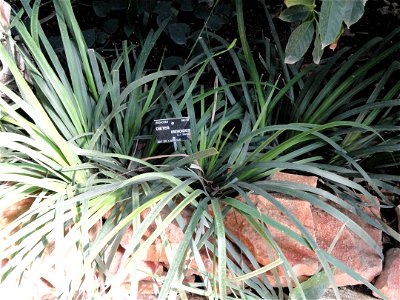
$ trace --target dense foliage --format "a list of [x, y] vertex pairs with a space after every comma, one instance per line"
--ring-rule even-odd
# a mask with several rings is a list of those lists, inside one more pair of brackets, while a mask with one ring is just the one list
[[[285, 55], [267, 6], [263, 5], [274, 40], [260, 40], [261, 53], [253, 53], [247, 39], [242, 0], [236, 0], [234, 8], [238, 27], [237, 40], [229, 41], [211, 31], [203, 31], [196, 43], [200, 50], [192, 53], [185, 63], [174, 69], [163, 69], [161, 60], [157, 70], [146, 68], [150, 55], [163, 31], [169, 31], [169, 19], [160, 19], [158, 30], [150, 31], [139, 48], [124, 41], [111, 62], [89, 48], [76, 19], [70, 1], [53, 0], [64, 53], [56, 53], [39, 21], [40, 1], [22, 1], [23, 9], [13, 20], [12, 24], [20, 40], [17, 51], [25, 63], [30, 78], [24, 77], [6, 47], [0, 45], [0, 54], [12, 72], [17, 89], [0, 83], [0, 92], [6, 96], [0, 100], [0, 180], [1, 184], [0, 207], [4, 210], [30, 197], [33, 205], [1, 230], [0, 258], [9, 260], [0, 271], [2, 288], [11, 286], [23, 278], [45, 278], [54, 288], [55, 296], [64, 299], [88, 298], [117, 299], [122, 297], [121, 286], [127, 275], [131, 274], [129, 297], [136, 298], [137, 286], [134, 275], [143, 254], [157, 238], [162, 240], [168, 257], [169, 269], [166, 277], [156, 279], [162, 283], [158, 299], [183, 297], [188, 293], [223, 299], [228, 297], [270, 299], [283, 298], [282, 286], [275, 290], [262, 273], [282, 267], [288, 282], [292, 280], [296, 297], [305, 298], [310, 291], [303, 289], [287, 259], [269, 233], [268, 227], [275, 227], [316, 253], [324, 272], [322, 286], [332, 285], [338, 295], [333, 276], [333, 268], [340, 269], [376, 291], [371, 284], [319, 247], [307, 230], [276, 198], [276, 194], [302, 199], [338, 218], [382, 257], [382, 250], [354, 221], [334, 207], [332, 203], [360, 217], [400, 242], [400, 236], [380, 218], [371, 218], [361, 210], [360, 194], [366, 198], [370, 206], [379, 208], [374, 196], [385, 206], [393, 207], [394, 203], [382, 191], [400, 195], [396, 170], [399, 166], [399, 106], [400, 80], [394, 80], [399, 71], [399, 62], [393, 59], [400, 49], [399, 29], [383, 38], [375, 38], [349, 55], [349, 49], [344, 48], [318, 65], [285, 64]], [[241, 214], [270, 246], [278, 258], [267, 266], [260, 266], [250, 251], [224, 227], [224, 218], [231, 209]], [[172, 144], [157, 144], [154, 135], [154, 119], [190, 116], [191, 140]], [[248, 197], [251, 192], [266, 198], [295, 224], [300, 234], [259, 213]], [[320, 180], [317, 188], [290, 182], [279, 183], [270, 179], [270, 175], [282, 170], [297, 174], [316, 175]], [[173, 252], [164, 234], [168, 225], [175, 221], [185, 231], [178, 250]], [[133, 232], [117, 274], [111, 275], [109, 270], [119, 246], [131, 224]], [[189, 256], [203, 271], [197, 283], [183, 283], [184, 274], [189, 271], [185, 263]], [[201, 254], [205, 250], [216, 264], [212, 273], [206, 272]], [[219, 61], [222, 56], [233, 72], [227, 75]], [[143, 241], [142, 237], [154, 221], [157, 228]], [[74, 269], [63, 258], [75, 252]], [[193, 213], [186, 225], [182, 214], [186, 208]], [[166, 208], [170, 213], [165, 216], [160, 213]], [[239, 194], [245, 202], [237, 200]]]

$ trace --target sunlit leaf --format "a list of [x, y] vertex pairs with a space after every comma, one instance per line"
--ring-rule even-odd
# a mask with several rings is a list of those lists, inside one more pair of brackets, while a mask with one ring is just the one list
[[315, 5], [315, 0], [285, 0], [285, 5], [288, 7], [290, 7], [298, 5], [302, 5], [307, 6], [311, 8], [313, 8]]
[[[302, 289], [307, 299], [320, 299], [321, 297], [329, 286], [329, 279], [326, 272], [320, 272], [302, 283], [301, 284]], [[293, 289], [289, 296], [289, 300], [303, 299], [303, 297], [301, 296], [299, 287], [295, 287], [297, 288]]]
[[313, 62], [318, 65], [322, 57], [324, 51], [321, 42], [319, 32], [319, 28], [320, 27], [316, 26], [316, 33], [314, 43], [314, 48], [312, 54], [313, 58]]
[[292, 33], [289, 38], [285, 51], [285, 63], [292, 64], [298, 61], [303, 57], [310, 45], [314, 34], [314, 25], [312, 21], [307, 21], [298, 26]]
[[172, 40], [178, 45], [182, 45], [186, 44], [188, 37], [190, 33], [190, 28], [187, 24], [183, 23], [176, 23], [168, 25], [168, 31], [170, 35]]
[[109, 4], [104, 1], [93, 1], [93, 8], [96, 15], [100, 17], [106, 17], [109, 12], [111, 8]]
[[323, 48], [332, 43], [336, 40], [338, 35], [340, 32], [342, 24], [344, 19], [345, 13], [345, 2], [341, 1], [329, 0], [322, 1], [321, 10], [319, 17], [319, 26], [321, 42]]
[[363, 16], [364, 12], [365, 0], [345, 0], [345, 9], [344, 22], [349, 29], [351, 25], [355, 23]]
[[284, 21], [289, 22], [301, 21], [308, 17], [311, 14], [312, 10], [308, 7], [304, 5], [294, 5], [284, 10], [279, 16], [280, 19]]
[[118, 28], [119, 24], [119, 20], [117, 19], [108, 19], [104, 24], [104, 29], [107, 33], [112, 34], [116, 32]]

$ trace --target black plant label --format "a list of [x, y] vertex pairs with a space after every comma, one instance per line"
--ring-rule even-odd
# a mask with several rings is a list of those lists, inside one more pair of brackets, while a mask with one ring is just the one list
[[187, 140], [191, 140], [190, 121], [188, 117], [183, 117], [181, 118], [174, 118], [154, 120], [157, 143], [167, 143]]

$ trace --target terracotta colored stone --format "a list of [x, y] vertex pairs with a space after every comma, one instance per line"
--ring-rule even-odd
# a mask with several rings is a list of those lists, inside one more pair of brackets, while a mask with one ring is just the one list
[[138, 300], [155, 300], [161, 289], [161, 285], [154, 280], [141, 280], [136, 282], [137, 286], [136, 294], [137, 292], [137, 296], [135, 299], [131, 294], [131, 280], [125, 280], [121, 285], [113, 287], [109, 293], [101, 299], [120, 300], [129, 300], [133, 299]]
[[196, 279], [195, 274], [194, 275], [191, 271], [189, 275], [187, 274], [185, 274], [185, 276], [183, 280], [183, 283], [194, 283]]
[[[115, 275], [118, 271], [120, 267], [121, 261], [122, 258], [124, 253], [124, 249], [122, 247], [118, 247], [118, 248], [113, 257], [113, 259], [110, 266], [108, 270], [110, 274], [111, 275]], [[109, 251], [106, 251], [105, 257], [109, 258]]]
[[[342, 226], [341, 222], [323, 211], [313, 207], [306, 201], [285, 198], [275, 195], [276, 200], [280, 203], [299, 220], [317, 242], [322, 249], [327, 250]], [[345, 227], [332, 252], [333, 255], [369, 281], [373, 280], [381, 271], [381, 258], [361, 240], [355, 233]], [[314, 252], [293, 240], [272, 226], [268, 226], [273, 238], [285, 255], [299, 279], [301, 281], [314, 274], [319, 269], [319, 262]], [[247, 246], [261, 265], [267, 265], [277, 257], [268, 243], [263, 240], [247, 221], [247, 220], [235, 211], [231, 209], [225, 217], [225, 226]], [[300, 231], [281, 210], [277, 209], [269, 200], [257, 195], [249, 195], [250, 199], [260, 213], [284, 225], [301, 235]], [[143, 260], [163, 264], [168, 268], [169, 262], [160, 238], [158, 238], [144, 255]], [[172, 250], [172, 258], [176, 251], [183, 237], [183, 232], [175, 221], [166, 228], [165, 236], [168, 240]], [[317, 183], [317, 177], [302, 176], [278, 172], [271, 179], [290, 181], [306, 184], [315, 187]], [[344, 213], [350, 217], [366, 231], [375, 240], [377, 244], [381, 246], [381, 232], [345, 210]], [[339, 286], [359, 284], [349, 276], [337, 270], [335, 278]], [[200, 274], [195, 263], [188, 263], [189, 267], [184, 281], [191, 282], [196, 274]], [[214, 269], [212, 260], [203, 253], [202, 257], [207, 272], [212, 273]], [[121, 243], [122, 247], [127, 248], [132, 237], [133, 230], [130, 226]], [[156, 228], [156, 224], [153, 223], [142, 237], [142, 241], [148, 238]], [[277, 270], [281, 284], [287, 285], [282, 269], [278, 266]], [[186, 224], [190, 218], [191, 210], [184, 210], [183, 215]], [[276, 285], [275, 279], [271, 272], [267, 272], [267, 276], [272, 285]], [[163, 220], [171, 212], [166, 208], [159, 214]], [[372, 212], [379, 217], [379, 210], [374, 208], [366, 212], [373, 216]], [[150, 210], [146, 210], [141, 215], [142, 220], [149, 214]], [[336, 207], [343, 212], [343, 210], [334, 204], [331, 204]], [[272, 256], [270, 260], [268, 253]], [[212, 211], [210, 206], [210, 215]]]
[[189, 295], [188, 300], [204, 300], [209, 298], [203, 297], [205, 296], [193, 295]]
[[146, 281], [144, 280], [139, 282], [138, 293], [138, 295], [151, 295], [158, 294], [160, 290], [160, 286], [155, 282], [153, 281]]
[[[382, 261], [379, 255], [362, 240], [361, 238], [346, 227], [342, 232], [341, 235], [331, 253], [333, 256], [348, 266], [368, 281], [372, 281], [382, 271]], [[317, 208], [313, 208], [312, 212], [314, 220], [317, 243], [323, 250], [327, 251], [341, 228], [343, 223], [327, 213]], [[376, 243], [380, 247], [382, 235], [381, 231], [370, 225], [360, 218], [341, 208], [337, 204], [329, 203], [333, 206], [349, 217], [367, 232]], [[336, 284], [339, 286], [353, 285], [362, 284], [350, 276], [337, 269], [335, 275]], [[370, 210], [365, 209], [365, 212], [371, 216], [373, 211], [378, 217], [380, 214], [376, 207]], [[364, 200], [363, 197], [359, 197]]]
[[89, 236], [91, 241], [94, 241], [97, 237], [102, 227], [102, 220], [98, 220], [89, 230]]
[[[159, 241], [157, 241], [157, 242], [149, 246], [148, 250], [144, 253], [143, 252], [142, 256], [139, 258], [144, 261], [163, 262], [167, 262], [168, 260], [165, 251]], [[121, 246], [125, 249], [127, 248], [132, 238], [133, 234], [133, 230], [132, 226], [130, 226], [125, 233], [121, 241]], [[148, 231], [142, 239], [142, 241], [146, 239], [149, 236]]]
[[286, 181], [308, 185], [314, 187], [318, 186], [317, 185], [318, 178], [315, 176], [309, 176], [299, 175], [281, 172], [277, 172], [271, 175], [271, 180], [280, 181]]
[[[165, 236], [169, 243], [171, 257], [168, 259], [164, 244], [159, 236], [155, 241], [139, 259], [145, 261], [149, 261], [162, 263], [169, 267], [169, 260], [172, 260], [179, 246], [184, 234], [182, 230], [175, 220], [168, 225], [163, 236]], [[124, 249], [128, 248], [133, 236], [133, 228], [131, 224], [128, 228], [122, 238], [121, 245]], [[156, 229], [157, 227], [154, 221], [142, 236], [141, 242], [147, 240]], [[189, 209], [185, 209], [180, 213], [187, 225], [191, 217], [192, 211]], [[169, 207], [164, 207], [159, 215], [164, 220], [170, 213]], [[151, 211], [150, 209], [146, 209], [140, 214], [141, 222], [148, 216]], [[112, 210], [111, 208], [105, 215], [104, 218], [109, 218]]]
[[[226, 216], [225, 221], [225, 225], [234, 235], [238, 237], [241, 241], [252, 253], [261, 265], [268, 265], [271, 261], [269, 258], [268, 251], [275, 260], [277, 256], [267, 242], [262, 239], [245, 218], [235, 211], [231, 209]], [[318, 261], [312, 251], [271, 226], [268, 226], [269, 229], [276, 243], [277, 243], [292, 266], [294, 271], [297, 276], [311, 276], [318, 270]], [[278, 201], [301, 222], [315, 239], [314, 230], [314, 226], [310, 204], [305, 201], [290, 199], [286, 199], [276, 196], [275, 197]], [[296, 227], [284, 213], [273, 205], [270, 201], [260, 196], [250, 194], [249, 197], [260, 213], [265, 215], [274, 220], [279, 222], [294, 231], [300, 234], [300, 230]], [[286, 285], [282, 269], [280, 270], [281, 282]], [[272, 284], [275, 280], [271, 272], [270, 280]]]
[[[400, 300], [400, 248], [392, 248], [387, 251], [385, 255], [385, 261], [383, 271], [381, 275], [378, 278], [374, 286], [381, 291], [389, 300]], [[379, 297], [378, 295], [374, 293], [375, 296]]]
[[[227, 214], [224, 222], [226, 227], [249, 249], [261, 265], [268, 265], [271, 261], [267, 253], [271, 254], [273, 261], [277, 256], [267, 242], [264, 241], [243, 216], [231, 209]], [[280, 231], [269, 225], [268, 227], [275, 241], [279, 246], [292, 266], [295, 273], [300, 280], [304, 280], [309, 276], [313, 275], [318, 270], [318, 260], [314, 254], [314, 252], [295, 241]], [[315, 240], [314, 225], [310, 204], [305, 201], [293, 199], [286, 199], [275, 194], [274, 196], [279, 202], [302, 223]], [[250, 200], [253, 202], [259, 212], [286, 226], [300, 235], [300, 230], [290, 220], [286, 215], [268, 200], [258, 195], [249, 195]], [[272, 180], [288, 181], [300, 183], [316, 187], [317, 183], [317, 177], [295, 175], [281, 172], [277, 172], [271, 176]], [[277, 270], [280, 282], [284, 286], [288, 284], [284, 275], [282, 268], [278, 266]], [[267, 276], [272, 285], [277, 285], [276, 280], [272, 273], [268, 271]], [[241, 202], [246, 202], [242, 198]]]
[[[0, 206], [0, 231], [3, 235], [3, 230], [7, 228], [7, 226], [13, 222], [19, 217], [30, 209], [34, 201], [34, 198], [26, 198], [8, 205], [4, 204]], [[20, 224], [12, 230], [8, 230], [4, 236], [3, 236], [2, 240], [7, 240], [7, 235], [10, 236], [16, 232], [21, 228], [22, 224]], [[2, 183], [0, 186], [0, 194], [6, 193], [6, 188], [11, 185], [8, 183]], [[0, 270], [5, 267], [8, 262], [8, 258], [2, 257], [0, 261]]]
[[[212, 257], [213, 253], [208, 253], [204, 249], [200, 251], [200, 256], [206, 272], [211, 275], [213, 275], [215, 271], [219, 270], [218, 269], [218, 259], [217, 261], [217, 265], [214, 269], [214, 258]], [[195, 276], [193, 275], [198, 275], [200, 276], [205, 274], [201, 272], [200, 271], [195, 260], [191, 259], [192, 260], [188, 260], [186, 265], [187, 267], [184, 281], [185, 283], [188, 277], [189, 280]], [[231, 272], [227, 268], [226, 273], [227, 278], [232, 278], [232, 276]], [[217, 274], [215, 275], [218, 275], [218, 271]]]
[[[34, 201], [35, 200], [31, 198], [27, 198], [12, 204], [6, 207], [2, 207], [1, 211], [0, 212], [0, 231], [2, 230], [8, 225], [15, 220], [24, 213], [29, 210], [29, 209]], [[11, 232], [12, 233], [18, 230], [19, 229], [16, 229]]]
[[156, 300], [158, 299], [157, 296], [148, 294], [149, 295], [144, 294], [142, 295], [138, 295], [138, 299], [136, 300]]
[[[151, 275], [155, 275], [160, 276], [163, 272], [163, 268], [161, 264], [150, 261], [139, 261], [136, 269], [134, 273], [135, 275], [135, 280], [139, 281], [142, 280], [151, 280], [153, 276]], [[112, 262], [110, 266], [109, 271], [111, 275], [115, 275], [118, 271], [120, 267], [121, 261], [124, 254], [125, 250], [120, 246], [114, 255]], [[127, 280], [130, 278], [128, 274]]]
[[[162, 242], [161, 238], [157, 238], [155, 242], [151, 245], [141, 259], [146, 261], [161, 262], [169, 265], [169, 260], [166, 253], [165, 248]], [[184, 234], [182, 230], [175, 220], [168, 225], [165, 231], [165, 236], [168, 240], [171, 251], [172, 257], [169, 259], [173, 259], [173, 258], [179, 246]], [[121, 247], [127, 248], [132, 238], [133, 234], [133, 228], [134, 227], [130, 226], [124, 235], [121, 242]], [[149, 226], [147, 230], [142, 237], [142, 241], [146, 240], [154, 231], [157, 227], [155, 223], [154, 223]], [[191, 216], [191, 211], [188, 209], [184, 209], [181, 214], [187, 225], [189, 221]], [[164, 208], [160, 213], [160, 217], [164, 219], [169, 215], [170, 211], [168, 208]], [[141, 213], [141, 219], [143, 220], [147, 217], [151, 210], [147, 209]]]
[[[131, 276], [133, 273], [135, 282], [150, 282], [154, 281], [154, 277], [165, 276], [165, 273], [162, 265], [158, 263], [150, 261], [138, 261], [136, 268], [133, 272], [128, 274], [124, 281], [122, 290], [126, 293], [130, 293], [130, 288], [132, 280]], [[116, 275], [120, 267], [121, 260], [125, 250], [120, 246], [116, 252], [114, 256], [113, 260], [109, 269], [110, 273], [109, 276]], [[149, 285], [144, 284], [142, 288], [144, 288]]]
[[[353, 269], [368, 281], [372, 281], [376, 276], [380, 274], [382, 267], [382, 262], [380, 256], [364, 242], [354, 233], [350, 229], [345, 228], [342, 233], [331, 254]], [[312, 208], [312, 213], [314, 221], [315, 231], [317, 242], [321, 248], [327, 251], [332, 242], [339, 231], [343, 224], [335, 218], [327, 213], [317, 208]], [[332, 205], [348, 216], [365, 230], [374, 240], [381, 247], [381, 240], [382, 236], [381, 231], [363, 221], [362, 219], [346, 211], [334, 204]], [[283, 180], [306, 184], [316, 187], [317, 182], [317, 177], [301, 176], [279, 172], [272, 175], [272, 180]], [[360, 283], [349, 276], [338, 269], [335, 274], [336, 282], [338, 286], [355, 285]], [[375, 215], [380, 216], [380, 211], [373, 207], [364, 211], [371, 216]], [[364, 201], [366, 201], [365, 197], [359, 196]], [[375, 199], [378, 205], [380, 203]]]
[[[381, 271], [382, 262], [379, 255], [349, 229], [345, 227], [331, 254], [369, 281], [373, 280]], [[323, 250], [327, 251], [343, 224], [331, 215], [317, 208], [312, 208], [308, 202], [294, 199], [288, 199], [276, 196], [274, 197], [301, 222]], [[298, 243], [271, 226], [268, 226], [273, 238], [282, 250], [300, 281], [314, 274], [319, 269], [319, 262], [314, 252]], [[268, 245], [248, 223], [246, 219], [232, 209], [225, 217], [225, 226], [247, 246], [261, 265], [267, 265], [270, 261], [268, 254]], [[288, 227], [300, 235], [299, 230], [289, 219], [286, 215], [263, 197], [255, 195], [248, 196], [260, 213], [269, 217]], [[332, 205], [351, 218], [370, 235], [377, 245], [381, 247], [381, 231], [368, 224], [358, 217], [332, 203]], [[275, 180], [281, 180], [292, 181], [316, 187], [317, 178], [283, 173], [276, 173], [271, 178]], [[346, 274], [337, 270], [335, 274], [336, 281], [339, 286], [360, 284]], [[375, 215], [380, 216], [379, 210], [375, 208], [369, 208], [364, 211], [371, 216]], [[277, 268], [278, 274], [283, 285], [287, 284], [281, 268]], [[272, 285], [276, 285], [275, 279], [269, 271], [267, 276]]]

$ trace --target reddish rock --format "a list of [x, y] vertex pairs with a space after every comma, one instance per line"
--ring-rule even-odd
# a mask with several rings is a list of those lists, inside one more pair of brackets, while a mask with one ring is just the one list
[[205, 296], [193, 295], [189, 295], [188, 298], [188, 300], [204, 300], [209, 298], [203, 297]]
[[[380, 256], [354, 233], [345, 227], [331, 254], [370, 282], [381, 272], [382, 264]], [[321, 248], [327, 251], [343, 224], [331, 215], [317, 208], [312, 208], [308, 202], [294, 199], [288, 199], [278, 196], [274, 197], [302, 223]], [[313, 274], [318, 270], [319, 262], [314, 252], [298, 243], [279, 231], [272, 227], [268, 226], [274, 239], [285, 255], [300, 281]], [[268, 245], [242, 216], [233, 209], [225, 217], [225, 226], [246, 245], [261, 265], [267, 265], [270, 261], [268, 253], [271, 249]], [[255, 195], [249, 195], [250, 199], [254, 204], [259, 212], [279, 222], [300, 234], [299, 230], [289, 219], [286, 215], [263, 197]], [[368, 224], [358, 217], [332, 203], [332, 205], [347, 215], [368, 233], [377, 244], [381, 247], [381, 231]], [[277, 173], [272, 176], [272, 179], [298, 182], [316, 187], [318, 178], [281, 173]], [[337, 270], [335, 276], [338, 286], [360, 284], [346, 274]], [[379, 210], [375, 208], [364, 209], [371, 216], [380, 215]], [[283, 285], [287, 284], [283, 275], [282, 269], [278, 267], [278, 274]], [[272, 285], [277, 285], [270, 271], [267, 275]]]
[[157, 296], [150, 294], [147, 295], [145, 294], [141, 295], [138, 295], [138, 299], [136, 300], [156, 300], [158, 299]]
[[[159, 241], [155, 241], [157, 242], [151, 245], [150, 245], [147, 251], [143, 252], [139, 259], [145, 261], [161, 262], [165, 263], [169, 261], [168, 260], [164, 250], [163, 247]], [[127, 248], [132, 238], [133, 234], [133, 230], [132, 226], [130, 226], [125, 233], [121, 241], [121, 246], [125, 249]], [[149, 235], [147, 232], [144, 237], [143, 236], [142, 241], [146, 239]]]
[[[382, 271], [382, 261], [379, 255], [362, 240], [361, 238], [346, 227], [342, 232], [331, 254], [336, 258], [348, 266], [368, 281], [372, 281]], [[317, 243], [323, 250], [327, 251], [341, 228], [343, 223], [327, 213], [317, 208], [313, 208], [312, 212], [314, 220]], [[338, 207], [336, 204], [330, 203], [333, 206], [349, 217], [367, 232], [376, 243], [381, 247], [381, 241], [382, 235], [381, 231], [370, 225], [358, 217]], [[337, 269], [335, 275], [336, 284], [339, 286], [353, 285], [362, 284], [350, 276]], [[372, 212], [379, 216], [379, 211], [373, 207], [371, 211], [366, 209], [365, 212], [372, 216]]]
[[[153, 262], [155, 265], [160, 266], [164, 265], [168, 270], [170, 261], [168, 258], [162, 242], [161, 238], [157, 238], [153, 244], [148, 248], [140, 259], [148, 263]], [[164, 235], [168, 240], [171, 251], [171, 259], [173, 259], [182, 240], [184, 235], [182, 230], [175, 220], [167, 226]], [[183, 282], [187, 283], [194, 282], [195, 278], [195, 275], [201, 275], [194, 259], [186, 260], [187, 268]], [[128, 247], [133, 235], [133, 227], [129, 226], [121, 241], [121, 246], [124, 250]], [[205, 253], [201, 252], [202, 261], [208, 273], [213, 273], [214, 268], [213, 265], [213, 258], [211, 258]], [[152, 223], [142, 237], [142, 242], [149, 238], [157, 227], [155, 223]], [[185, 209], [180, 213], [187, 225], [190, 220], [192, 213], [191, 209]], [[159, 214], [162, 219], [166, 218], [170, 212], [169, 208], [164, 208]], [[141, 220], [143, 221], [147, 217], [151, 210], [147, 209], [141, 213]], [[231, 276], [227, 269], [227, 277]]]
[[[306, 201], [285, 198], [275, 195], [276, 199], [303, 224], [322, 249], [328, 250], [336, 235], [340, 230], [343, 224], [335, 218], [320, 209], [314, 208]], [[347, 265], [369, 281], [373, 280], [381, 271], [382, 262], [378, 254], [361, 240], [355, 233], [345, 227], [331, 254]], [[319, 262], [313, 251], [293, 240], [272, 226], [268, 226], [273, 238], [285, 255], [299, 279], [301, 281], [314, 274], [319, 269]], [[232, 209], [227, 214], [224, 221], [226, 227], [247, 246], [261, 265], [266, 265], [278, 257], [270, 245], [261, 238], [244, 217]], [[300, 235], [300, 230], [294, 225], [286, 215], [265, 198], [255, 195], [249, 195], [250, 200], [254, 203], [259, 213], [265, 215], [289, 228]], [[158, 237], [141, 259], [145, 261], [150, 261], [158, 265], [162, 264], [169, 268], [169, 262], [160, 238]], [[183, 232], [175, 220], [166, 229], [164, 236], [168, 239], [173, 257], [183, 237]], [[290, 181], [301, 183], [315, 187], [317, 183], [317, 177], [301, 176], [277, 172], [271, 179]], [[381, 243], [381, 232], [357, 217], [333, 204], [332, 205], [350, 217], [368, 233], [380, 247]], [[338, 286], [360, 284], [349, 276], [337, 270], [335, 276]], [[192, 282], [194, 274], [199, 274], [198, 268], [194, 262], [188, 263], [188, 270], [185, 281]], [[133, 228], [129, 227], [121, 242], [122, 248], [127, 248], [132, 238]], [[207, 271], [212, 273], [214, 269], [213, 263], [207, 255], [201, 255]], [[153, 223], [142, 237], [142, 241], [147, 239], [156, 228], [156, 224]], [[287, 284], [282, 268], [278, 266], [277, 270], [282, 286]], [[186, 224], [190, 218], [191, 210], [185, 210], [182, 214]], [[171, 212], [166, 208], [159, 214], [163, 220]], [[371, 215], [379, 215], [379, 210], [374, 208], [365, 211]], [[277, 285], [271, 271], [267, 275], [272, 285]], [[150, 209], [141, 213], [142, 220], [149, 214]], [[210, 206], [210, 215], [212, 210]]]
[[281, 172], [277, 172], [271, 175], [271, 180], [280, 181], [286, 181], [308, 185], [314, 187], [318, 186], [317, 185], [318, 178], [315, 176], [310, 176], [298, 175]]
[[[35, 199], [29, 198], [26, 199], [24, 199], [2, 208], [0, 212], [0, 231], [6, 228], [7, 224], [8, 225], [15, 220], [24, 213], [29, 210], [31, 206]], [[17, 231], [19, 227], [10, 232], [10, 234], [11, 234]], [[1, 190], [1, 185], [0, 187], [0, 192]]]
[[[155, 242], [151, 245], [141, 258], [141, 260], [165, 263], [168, 267], [169, 261], [162, 242], [161, 238], [157, 238]], [[179, 246], [184, 234], [182, 230], [175, 220], [168, 225], [165, 231], [165, 236], [168, 240], [171, 251], [172, 257], [169, 259], [173, 259], [173, 258]], [[126, 249], [131, 241], [133, 234], [133, 228], [131, 225], [127, 230], [123, 237], [121, 241], [121, 246]], [[145, 241], [154, 231], [157, 227], [155, 223], [152, 223], [142, 237], [142, 241]], [[181, 214], [187, 225], [189, 221], [191, 216], [191, 211], [188, 209], [184, 209]], [[160, 213], [161, 218], [164, 219], [169, 215], [170, 211], [166, 206]], [[147, 209], [141, 213], [141, 219], [142, 221], [147, 217], [151, 210]]]
[[145, 281], [140, 281], [139, 284], [138, 294], [141, 295], [149, 295], [158, 294], [160, 290], [160, 285], [153, 281], [147, 281], [143, 280]]
[[[268, 227], [275, 241], [279, 246], [292, 266], [295, 273], [301, 281], [312, 275], [318, 270], [318, 260], [313, 251], [300, 244], [272, 226]], [[262, 265], [266, 265], [270, 263], [268, 252], [272, 255], [273, 260], [277, 258], [277, 255], [264, 239], [262, 239], [245, 218], [234, 210], [230, 210], [226, 216], [224, 221], [226, 228], [230, 230], [249, 249], [256, 259]], [[315, 240], [314, 225], [310, 204], [305, 201], [293, 199], [287, 199], [275, 195], [275, 198], [304, 225], [311, 235]], [[264, 197], [256, 195], [249, 195], [250, 200], [253, 202], [259, 212], [284, 225], [300, 235], [300, 230], [290, 220], [285, 214]], [[316, 187], [317, 183], [317, 177], [295, 175], [281, 172], [277, 172], [271, 176], [272, 180], [288, 181], [300, 183]], [[279, 279], [284, 287], [287, 283], [282, 269], [280, 266], [277, 270], [279, 275]], [[277, 285], [271, 271], [266, 274], [272, 285]]]
[[[400, 300], [400, 248], [392, 248], [387, 251], [385, 255], [385, 261], [383, 271], [381, 275], [378, 278], [374, 286], [381, 291], [389, 300]], [[375, 296], [379, 297], [378, 295], [374, 293]]]
[[[161, 288], [160, 284], [153, 280], [142, 280], [137, 283], [137, 298], [134, 300], [156, 300]], [[118, 299], [125, 300], [133, 299], [131, 293], [131, 281], [127, 280], [120, 286], [115, 288], [115, 290], [112, 290], [112, 296], [105, 299]]]
[[[191, 282], [190, 280], [194, 279], [194, 275], [198, 275], [200, 276], [204, 275], [204, 272], [204, 271], [212, 275], [213, 275], [215, 271], [217, 273], [214, 275], [218, 275], [218, 261], [216, 258], [216, 262], [217, 264], [214, 268], [214, 260], [213, 253], [210, 253], [203, 248], [200, 252], [201, 261], [204, 266], [205, 270], [202, 270], [203, 272], [200, 272], [199, 268], [196, 263], [195, 259], [188, 260], [186, 263], [187, 263], [187, 269], [185, 275], [184, 282]], [[232, 278], [232, 275], [228, 268], [226, 270], [226, 277], [228, 278]]]
[[[17, 201], [13, 200], [10, 204], [8, 200], [4, 203], [1, 203], [0, 212], [0, 231], [4, 237], [0, 239], [0, 244], [4, 239], [7, 246], [7, 237], [17, 232], [22, 226], [22, 222], [17, 220], [20, 216], [29, 211], [31, 207], [35, 200], [34, 198], [27, 198]], [[49, 255], [53, 250], [54, 246], [54, 242], [50, 242], [46, 247], [44, 252], [44, 256]], [[0, 194], [7, 193], [7, 189], [11, 184], [2, 182], [0, 185]], [[2, 256], [2, 258], [0, 261], [0, 270], [5, 267], [8, 262], [10, 258]], [[14, 226], [12, 230], [9, 230], [9, 225], [14, 222], [19, 226]], [[4, 247], [4, 243], [2, 246]]]
[[94, 241], [99, 233], [102, 227], [102, 220], [98, 220], [89, 230], [89, 236], [92, 242], [93, 241]]
[[[159, 276], [163, 275], [163, 267], [161, 264], [151, 261], [139, 261], [134, 272], [136, 281], [145, 280], [152, 280], [154, 275]], [[110, 275], [116, 275], [120, 267], [122, 258], [124, 254], [125, 250], [124, 248], [120, 246], [115, 253], [109, 269]], [[129, 276], [124, 280], [129, 280]]]
[[[350, 267], [367, 280], [371, 281], [382, 271], [382, 261], [379, 255], [364, 242], [354, 233], [345, 227], [331, 254], [338, 259]], [[328, 250], [337, 233], [339, 232], [343, 224], [331, 215], [317, 208], [312, 208], [312, 214], [314, 222], [316, 240], [320, 247], [326, 251]], [[335, 207], [348, 216], [367, 232], [380, 247], [382, 235], [381, 231], [365, 222], [360, 218], [331, 203]], [[280, 180], [291, 181], [310, 185], [315, 187], [317, 183], [317, 177], [301, 176], [279, 172], [272, 175], [272, 180]], [[361, 284], [347, 274], [337, 270], [335, 274], [335, 278], [338, 286], [352, 285]], [[378, 209], [373, 207], [365, 210], [372, 218], [374, 214], [379, 217], [380, 213]], [[364, 201], [366, 201], [365, 197], [359, 196]], [[380, 203], [375, 199], [378, 205]]]
[[[122, 258], [124, 253], [124, 249], [120, 246], [119, 246], [113, 257], [113, 259], [110, 266], [108, 270], [110, 274], [111, 275], [115, 275], [118, 271], [120, 267], [121, 261]], [[106, 256], [108, 259], [109, 255], [109, 251], [106, 251]]]
[[[225, 226], [237, 236], [241, 241], [252, 253], [261, 265], [266, 265], [270, 263], [268, 252], [276, 259], [277, 256], [267, 242], [259, 236], [259, 235], [247, 221], [245, 218], [232, 209], [225, 217]], [[311, 276], [318, 270], [318, 261], [312, 251], [271, 226], [268, 227], [275, 241], [279, 246], [292, 266], [294, 271], [297, 276]], [[290, 199], [286, 199], [275, 196], [278, 201], [302, 223], [315, 239], [314, 226], [310, 204], [305, 201]], [[270, 202], [261, 196], [255, 195], [248, 195], [250, 199], [254, 204], [259, 212], [280, 223], [300, 234], [300, 230], [295, 226], [283, 212], [278, 209]], [[282, 270], [280, 270], [282, 284], [286, 285]], [[275, 281], [272, 275], [270, 277], [271, 283]]]

